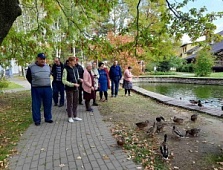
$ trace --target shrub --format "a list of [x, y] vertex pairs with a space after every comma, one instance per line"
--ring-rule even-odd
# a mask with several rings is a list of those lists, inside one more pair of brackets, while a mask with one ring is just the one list
[[177, 70], [175, 71], [180, 72], [189, 72], [190, 73], [194, 72], [194, 68], [193, 63], [189, 63], [189, 64], [182, 65], [181, 67], [177, 68]]
[[5, 78], [1, 78], [0, 81], [0, 90], [1, 92], [3, 88], [7, 88], [9, 84], [9, 83]]
[[195, 75], [198, 76], [209, 76], [212, 72], [212, 68], [214, 65], [214, 60], [213, 56], [210, 51], [206, 49], [202, 49], [202, 50], [198, 52], [194, 66]]

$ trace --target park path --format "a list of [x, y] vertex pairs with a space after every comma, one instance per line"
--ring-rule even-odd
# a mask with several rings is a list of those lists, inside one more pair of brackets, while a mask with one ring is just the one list
[[[83, 105], [78, 105], [78, 117], [80, 117], [84, 120], [71, 123], [67, 123], [67, 116], [65, 107], [58, 107], [54, 106], [52, 109], [54, 123], [50, 124], [43, 121], [39, 127], [32, 124], [30, 126], [21, 138], [17, 147], [18, 153], [9, 159], [9, 170], [55, 170], [59, 169], [66, 170], [125, 170], [137, 169], [138, 165], [127, 159], [128, 157], [126, 153], [124, 153], [122, 149], [116, 145], [116, 141], [112, 136], [109, 130], [111, 125], [103, 121], [103, 118], [100, 114], [97, 107], [94, 107], [94, 112], [86, 112]], [[12, 78], [11, 81], [12, 81], [23, 86], [23, 90], [29, 90], [30, 88], [29, 84], [23, 79]], [[13, 90], [4, 92], [14, 92], [17, 90]]]

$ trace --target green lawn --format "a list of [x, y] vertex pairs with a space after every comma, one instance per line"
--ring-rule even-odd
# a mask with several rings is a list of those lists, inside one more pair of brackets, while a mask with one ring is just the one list
[[20, 88], [23, 88], [23, 86], [17, 84], [12, 82], [9, 82], [9, 84], [7, 88], [3, 88], [3, 90], [8, 90]]
[[161, 75], [163, 74], [157, 75], [151, 75], [147, 73], [144, 75], [139, 76], [139, 77], [143, 76], [143, 77], [147, 76], [145, 77], [180, 77], [195, 78], [223, 78], [223, 72], [221, 72], [213, 73], [215, 72], [211, 73], [212, 74], [208, 77], [196, 77], [194, 73], [180, 72], [168, 72], [168, 73]]
[[17, 151], [15, 148], [16, 145], [24, 131], [27, 129], [32, 122], [31, 109], [30, 111], [31, 105], [31, 100], [30, 93], [28, 92], [19, 92], [15, 93], [4, 93], [0, 95], [0, 162], [3, 162], [3, 166], [2, 168], [2, 164], [0, 164], [0, 169], [7, 167], [7, 158], [11, 155], [17, 153]]

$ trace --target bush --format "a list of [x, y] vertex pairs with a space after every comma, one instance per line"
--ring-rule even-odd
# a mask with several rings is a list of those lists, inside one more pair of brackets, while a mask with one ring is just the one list
[[194, 67], [192, 63], [188, 64], [187, 64], [180, 66], [182, 67], [177, 68], [177, 70], [175, 71], [180, 72], [187, 72], [191, 73], [194, 72]]
[[9, 83], [5, 78], [1, 78], [0, 81], [0, 92], [3, 88], [7, 88], [9, 84]]
[[195, 75], [198, 76], [209, 76], [212, 72], [212, 68], [214, 65], [214, 60], [213, 56], [210, 52], [210, 51], [206, 49], [202, 49], [202, 50], [198, 52], [194, 66]]
[[170, 62], [168, 61], [163, 61], [161, 62], [160, 62], [157, 68], [157, 71], [166, 72], [170, 70], [171, 66]]

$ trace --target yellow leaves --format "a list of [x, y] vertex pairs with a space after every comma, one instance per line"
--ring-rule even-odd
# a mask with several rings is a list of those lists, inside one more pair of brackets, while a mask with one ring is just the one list
[[102, 156], [103, 160], [109, 160], [110, 159], [108, 155], [104, 155]]

